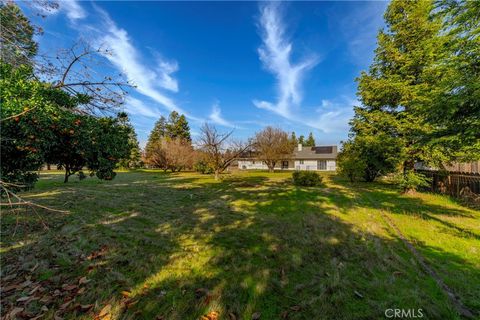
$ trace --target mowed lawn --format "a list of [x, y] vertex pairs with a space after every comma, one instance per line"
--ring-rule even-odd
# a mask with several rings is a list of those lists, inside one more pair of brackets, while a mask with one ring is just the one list
[[[350, 183], [334, 175], [324, 175], [324, 186], [312, 188], [295, 187], [291, 183], [291, 173], [273, 173], [257, 172], [226, 174], [220, 182], [210, 176], [193, 173], [170, 174], [157, 171], [120, 172], [112, 182], [92, 178], [63, 184], [61, 174], [43, 174], [35, 189], [23, 194], [25, 198], [56, 208], [69, 210], [68, 214], [40, 211], [37, 215], [22, 209], [15, 214], [2, 210], [2, 314], [8, 313], [15, 306], [32, 315], [44, 314], [44, 319], [54, 319], [54, 314], [65, 319], [162, 319], [197, 319], [217, 312], [220, 319], [383, 319], [387, 308], [423, 309], [424, 319], [460, 319], [446, 296], [431, 277], [423, 271], [413, 256], [382, 216], [382, 211], [391, 219], [424, 257], [428, 263], [471, 311], [480, 313], [480, 212], [462, 205], [447, 197], [431, 194], [401, 195], [393, 186], [383, 183]], [[49, 228], [45, 231], [39, 216]]]

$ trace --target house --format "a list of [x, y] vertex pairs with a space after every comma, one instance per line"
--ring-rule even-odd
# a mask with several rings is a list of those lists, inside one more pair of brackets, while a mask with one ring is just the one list
[[[302, 146], [302, 144], [298, 144], [295, 148], [291, 156], [277, 162], [275, 166], [275, 170], [301, 170], [324, 171], [336, 171], [337, 146], [320, 146], [310, 147]], [[238, 159], [238, 168], [241, 170], [248, 170], [252, 169], [263, 170], [268, 170], [267, 164], [255, 157], [254, 153], [249, 153], [251, 154], [245, 155]]]

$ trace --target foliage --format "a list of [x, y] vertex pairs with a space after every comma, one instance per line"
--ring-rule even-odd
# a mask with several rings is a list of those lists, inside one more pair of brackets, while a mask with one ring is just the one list
[[471, 161], [480, 159], [480, 69], [478, 63], [480, 55], [480, 3], [476, 1], [454, 1], [438, 0], [436, 4], [435, 16], [443, 20], [442, 35], [444, 40], [443, 55], [439, 61], [429, 68], [430, 77], [437, 79], [437, 89], [425, 92], [433, 103], [424, 105], [424, 111], [427, 116], [426, 120], [434, 129], [430, 138], [429, 145], [440, 149], [445, 161]]
[[298, 141], [298, 145], [299, 144], [305, 145], [305, 139], [304, 135], [300, 135], [297, 141]]
[[160, 117], [155, 124], [149, 136], [145, 149], [145, 161], [151, 165], [158, 167], [160, 165], [159, 160], [159, 153], [162, 148], [162, 140], [169, 139], [182, 141], [182, 144], [187, 144], [191, 145], [190, 129], [187, 121], [185, 115], [179, 115], [176, 111], [172, 111], [169, 116], [168, 120], [163, 116]]
[[258, 153], [258, 159], [262, 160], [267, 166], [270, 172], [273, 172], [277, 162], [287, 158], [292, 154], [294, 146], [289, 138], [287, 133], [281, 129], [268, 126], [261, 131], [256, 133], [253, 144], [256, 152]]
[[186, 119], [185, 115], [179, 115], [176, 111], [172, 111], [169, 116], [168, 121], [165, 126], [166, 129], [165, 136], [174, 139], [179, 139], [190, 142], [191, 141], [190, 130], [188, 122]]
[[412, 171], [411, 171], [406, 174], [400, 174], [396, 176], [396, 181], [399, 186], [407, 193], [416, 191], [418, 188], [422, 187], [426, 187], [430, 186], [430, 179], [425, 176], [425, 175]]
[[199, 159], [194, 165], [193, 169], [197, 172], [204, 174], [210, 174], [214, 173], [214, 169], [208, 164], [208, 162], [202, 159]]
[[365, 159], [362, 159], [360, 150], [354, 146], [357, 146], [351, 142], [353, 141], [348, 141], [343, 143], [342, 147], [342, 151], [338, 153], [337, 158], [337, 172], [341, 175], [348, 177], [351, 182], [357, 181], [365, 176], [366, 169], [367, 165]]
[[101, 179], [110, 179], [114, 177], [113, 169], [120, 158], [125, 157], [130, 151], [130, 145], [126, 142], [132, 129], [121, 124], [118, 118], [98, 118], [88, 115], [76, 113], [76, 107], [80, 102], [86, 100], [85, 96], [71, 96], [62, 90], [53, 88], [49, 85], [34, 79], [31, 67], [23, 66], [13, 69], [11, 65], [1, 64], [1, 98], [2, 102], [1, 115], [2, 122], [1, 131], [1, 169], [2, 179], [7, 182], [25, 184], [31, 187], [36, 180], [36, 174], [31, 172], [37, 171], [45, 162], [62, 166], [65, 170], [65, 183], [68, 177], [86, 166]]
[[365, 178], [370, 181], [380, 174], [390, 172], [395, 166], [395, 159], [400, 160], [404, 175], [413, 170], [416, 161], [429, 162], [439, 161], [435, 157], [440, 153], [427, 143], [435, 125], [427, 122], [423, 106], [432, 104], [432, 96], [426, 93], [436, 91], [437, 77], [431, 74], [430, 67], [438, 62], [442, 55], [441, 51], [443, 40], [439, 35], [441, 25], [440, 18], [431, 16], [433, 6], [432, 1], [391, 1], [385, 14], [386, 29], [379, 32], [374, 60], [368, 72], [363, 72], [358, 79], [358, 93], [362, 106], [355, 108], [355, 116], [351, 123], [352, 143], [361, 143], [358, 147], [367, 166]]
[[293, 183], [298, 186], [308, 186], [308, 187], [321, 185], [322, 181], [322, 178], [317, 172], [313, 171], [294, 171], [292, 175]]
[[297, 146], [298, 145], [298, 141], [296, 137], [296, 135], [294, 131], [291, 132], [290, 140], [293, 146]]
[[129, 134], [128, 143], [131, 151], [128, 157], [121, 159], [117, 165], [121, 168], [129, 168], [134, 169], [142, 167], [143, 164], [141, 160], [141, 154], [138, 140], [134, 129], [130, 122], [127, 114], [122, 112], [118, 114], [119, 121], [122, 125], [128, 128], [130, 133]]
[[1, 125], [0, 129], [1, 137], [1, 176], [3, 181], [25, 185], [29, 187], [33, 186], [37, 178], [36, 171], [41, 167], [48, 151], [48, 144], [54, 136], [49, 129], [52, 122], [51, 113], [59, 108], [53, 96], [62, 96], [69, 100], [62, 92], [50, 89], [47, 85], [34, 79], [31, 67], [25, 65], [14, 68], [10, 64], [0, 63], [0, 73]]
[[310, 132], [306, 141], [305, 142], [305, 146], [312, 147], [314, 147], [316, 145], [314, 137], [312, 132]]
[[12, 2], [2, 2], [0, 4], [0, 19], [2, 27], [2, 31], [0, 33], [0, 42], [1, 58], [2, 62], [14, 66], [27, 65], [31, 65], [31, 59], [36, 55], [38, 48], [38, 44], [32, 39], [36, 32], [35, 28], [31, 25], [29, 20], [25, 16], [17, 5]]

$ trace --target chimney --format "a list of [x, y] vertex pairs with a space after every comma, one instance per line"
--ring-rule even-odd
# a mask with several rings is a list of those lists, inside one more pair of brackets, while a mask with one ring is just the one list
[[300, 144], [302, 143], [298, 144], [298, 151], [302, 151], [302, 144]]

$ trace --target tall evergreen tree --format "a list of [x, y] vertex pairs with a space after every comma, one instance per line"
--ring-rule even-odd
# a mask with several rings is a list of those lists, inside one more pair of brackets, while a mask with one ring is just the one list
[[296, 139], [296, 135], [294, 131], [291, 132], [290, 141], [293, 146], [297, 146], [298, 142], [297, 137]]
[[191, 141], [190, 130], [188, 122], [184, 115], [179, 115], [177, 111], [172, 111], [169, 116], [168, 122], [166, 126], [166, 136], [173, 138], [179, 138], [187, 141]]
[[424, 106], [432, 104], [431, 99], [423, 93], [435, 89], [436, 79], [427, 72], [440, 56], [442, 39], [439, 35], [441, 24], [438, 18], [432, 17], [431, 13], [433, 8], [432, 1], [406, 1], [394, 0], [389, 5], [385, 14], [386, 29], [379, 32], [378, 39], [378, 46], [375, 52], [374, 60], [368, 72], [363, 72], [358, 79], [358, 95], [363, 106], [355, 108], [355, 116], [351, 123], [353, 135], [367, 136], [376, 135], [380, 133], [385, 134], [396, 139], [387, 140], [395, 144], [400, 143], [399, 156], [403, 158], [402, 165], [405, 178], [413, 171], [416, 160], [431, 161], [432, 151], [426, 152], [426, 139], [432, 131], [432, 127], [425, 120]]
[[479, 64], [480, 50], [480, 1], [457, 1], [437, 0], [436, 15], [443, 20], [442, 34], [445, 36], [444, 55], [431, 69], [431, 77], [435, 77], [439, 82], [437, 90], [430, 90], [425, 93], [431, 96], [432, 105], [426, 105], [425, 112], [428, 121], [435, 129], [431, 137], [431, 145], [440, 146], [446, 161], [452, 160], [465, 161], [480, 159], [480, 68]]
[[298, 139], [298, 144], [306, 145], [305, 144], [305, 137], [302, 135], [300, 135]]
[[23, 64], [30, 65], [33, 58], [36, 55], [38, 47], [37, 43], [32, 39], [36, 32], [35, 29], [16, 4], [12, 2], [2, 2], [0, 5], [0, 19], [2, 26], [2, 31], [0, 34], [0, 42], [1, 58], [2, 62], [7, 63], [13, 66], [18, 66]]
[[312, 132], [310, 132], [308, 137], [306, 141], [305, 142], [305, 146], [307, 146], [314, 147], [315, 145], [315, 140]]

